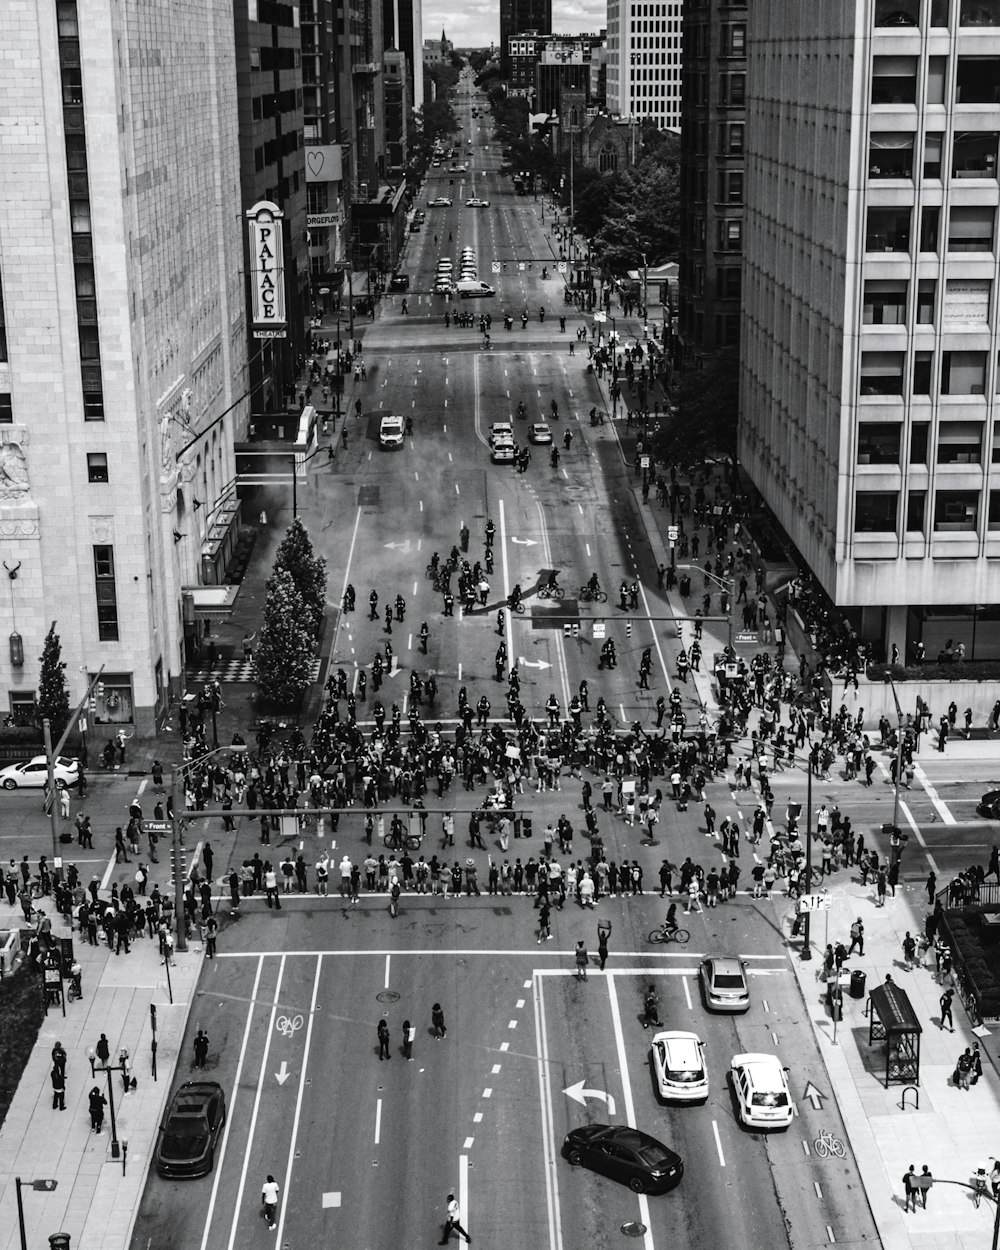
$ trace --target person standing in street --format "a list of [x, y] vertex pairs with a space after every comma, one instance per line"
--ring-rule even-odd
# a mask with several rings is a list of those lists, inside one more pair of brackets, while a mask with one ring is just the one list
[[204, 1069], [209, 1047], [209, 1038], [202, 1028], [198, 1028], [193, 1044], [194, 1054], [194, 1066], [199, 1068]]
[[262, 1188], [261, 1194], [265, 1218], [267, 1219], [269, 1229], [273, 1231], [277, 1228], [276, 1218], [279, 1187], [275, 1181], [273, 1175], [269, 1174]]
[[598, 953], [600, 964], [600, 970], [604, 970], [608, 954], [608, 940], [611, 930], [611, 922], [603, 921], [598, 923]]
[[471, 1243], [471, 1238], [460, 1222], [460, 1210], [459, 1205], [453, 1193], [449, 1193], [447, 1200], [447, 1214], [442, 1237], [439, 1244], [444, 1245], [448, 1244], [453, 1231], [459, 1233], [467, 1243]]
[[107, 1066], [110, 1058], [110, 1047], [106, 1034], [101, 1033], [99, 1040], [95, 1048], [96, 1055], [101, 1064]]
[[443, 1010], [439, 1003], [434, 1003], [432, 1007], [432, 1030], [436, 1041], [446, 1038], [447, 1032]]
[[379, 1046], [379, 1056], [380, 1062], [383, 1058], [387, 1060], [391, 1058], [389, 1046], [390, 1046], [390, 1035], [388, 1025], [385, 1019], [381, 1019], [378, 1023], [377, 1030], [377, 1035]]
[[412, 1048], [416, 1032], [415, 1028], [408, 1019], [403, 1022], [402, 1030], [403, 1032], [403, 1055], [407, 1060], [412, 1061], [413, 1057], [412, 1052]]
[[577, 940], [575, 952], [576, 976], [578, 980], [587, 980], [587, 970], [589, 959], [584, 940]]
[[50, 1076], [53, 1093], [53, 1098], [52, 1105], [53, 1109], [65, 1110], [65, 1075], [63, 1070], [59, 1065], [54, 1064], [51, 1070]]

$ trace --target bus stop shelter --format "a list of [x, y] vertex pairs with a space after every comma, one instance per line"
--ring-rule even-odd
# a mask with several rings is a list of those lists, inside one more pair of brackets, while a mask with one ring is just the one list
[[871, 990], [869, 996], [869, 1045], [884, 1041], [886, 1045], [884, 1082], [887, 1089], [892, 1082], [919, 1086], [920, 1039], [922, 1027], [905, 991], [888, 978], [882, 985]]

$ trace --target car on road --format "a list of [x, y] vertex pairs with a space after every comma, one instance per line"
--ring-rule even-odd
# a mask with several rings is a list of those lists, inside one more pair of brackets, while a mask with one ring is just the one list
[[[47, 763], [45, 755], [38, 755], [27, 761], [9, 765], [0, 770], [0, 784], [4, 790], [13, 790], [19, 788], [28, 788], [43, 787], [47, 781]], [[54, 761], [53, 769], [56, 787], [63, 789], [77, 784], [79, 775], [79, 761], [74, 758], [59, 756]]]
[[504, 463], [509, 464], [514, 462], [516, 454], [515, 446], [512, 439], [500, 439], [493, 443], [491, 450], [491, 458], [493, 463], [498, 464]]
[[749, 1010], [750, 998], [744, 963], [738, 957], [710, 957], [702, 961], [699, 971], [700, 983], [705, 1007], [711, 1011], [723, 1013], [741, 1013]]
[[678, 1030], [657, 1032], [651, 1041], [650, 1058], [659, 1096], [665, 1100], [690, 1102], [707, 1100], [709, 1090], [709, 1079], [705, 1058], [704, 1045], [696, 1033]]
[[434, 285], [433, 290], [433, 294], [453, 295], [454, 291], [454, 286], [450, 279], [446, 276], [443, 277], [439, 276]]
[[793, 1118], [792, 1102], [787, 1079], [787, 1070], [776, 1056], [764, 1053], [745, 1053], [734, 1056], [731, 1062], [731, 1076], [737, 1111], [742, 1122], [749, 1127], [764, 1128], [788, 1128]]
[[490, 427], [489, 438], [491, 446], [498, 440], [508, 440], [513, 441], [514, 434], [512, 422], [493, 422]]
[[389, 284], [390, 290], [399, 291], [405, 291], [409, 289], [410, 284], [410, 280], [408, 275], [397, 272], [392, 275]]
[[443, 258], [437, 262], [436, 269], [436, 273], [451, 273], [453, 269], [453, 262], [449, 259]]
[[490, 200], [474, 197], [466, 200], [466, 207], [480, 208], [489, 207], [490, 205]]
[[384, 448], [397, 448], [402, 446], [404, 441], [403, 422], [399, 416], [387, 415], [381, 418], [379, 433], [379, 445]]
[[226, 1110], [225, 1097], [221, 1086], [216, 1081], [185, 1082], [172, 1096], [160, 1126], [155, 1155], [156, 1170], [161, 1177], [188, 1179], [202, 1177], [210, 1173], [214, 1165], [216, 1145], [225, 1122]]
[[437, 168], [441, 166], [441, 160], [436, 159], [432, 161], [432, 166]]
[[421, 231], [422, 226], [422, 222], [416, 220], [410, 221], [409, 230], [410, 233], [416, 233]]
[[449, 172], [456, 173], [464, 173], [466, 168], [464, 164], [452, 164], [449, 168]]
[[679, 1155], [654, 1137], [637, 1129], [622, 1125], [591, 1124], [571, 1130], [564, 1139], [562, 1153], [572, 1166], [583, 1166], [626, 1184], [636, 1193], [663, 1193], [677, 1185], [683, 1176], [683, 1163]]
[[978, 807], [979, 814], [990, 819], [1000, 819], [1000, 790], [994, 789], [983, 794]]
[[552, 433], [548, 424], [542, 422], [531, 424], [529, 431], [529, 440], [532, 444], [541, 445], [552, 444]]
[[[429, 199], [428, 204], [429, 207], [443, 207], [452, 206], [453, 202], [451, 198], [444, 196]], [[440, 162], [435, 161], [434, 164], [440, 164]]]

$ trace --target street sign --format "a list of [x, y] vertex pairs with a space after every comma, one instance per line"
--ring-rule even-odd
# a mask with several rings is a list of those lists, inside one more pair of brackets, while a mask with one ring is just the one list
[[593, 626], [593, 637], [596, 639], [600, 639], [605, 637], [605, 631], [606, 627], [604, 622], [595, 622]]
[[826, 911], [830, 909], [832, 901], [831, 895], [823, 894], [814, 894], [800, 896], [798, 910], [803, 913], [808, 912], [815, 912]]
[[757, 642], [757, 636], [756, 632], [750, 631], [738, 631], [735, 635], [735, 641], [738, 643], [751, 644]]
[[491, 265], [491, 271], [494, 273], [501, 273], [501, 263], [494, 261]]
[[172, 825], [170, 821], [164, 820], [142, 820], [142, 829], [143, 833], [169, 834], [172, 829]]
[[678, 541], [679, 537], [679, 525], [668, 525], [668, 540], [672, 543]]
[[648, 455], [641, 455], [640, 458], [640, 468], [645, 469], [649, 469], [651, 462], [651, 457]]

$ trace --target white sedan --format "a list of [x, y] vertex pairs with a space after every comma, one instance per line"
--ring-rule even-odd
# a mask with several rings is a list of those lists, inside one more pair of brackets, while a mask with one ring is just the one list
[[451, 198], [444, 196], [429, 199], [428, 204], [429, 207], [445, 207], [452, 206], [453, 202]]
[[685, 1031], [661, 1031], [652, 1038], [650, 1056], [659, 1094], [665, 1100], [689, 1102], [706, 1100], [709, 1092], [709, 1079], [705, 1061], [704, 1045], [696, 1033]]
[[[39, 755], [28, 761], [11, 765], [0, 770], [0, 785], [7, 790], [22, 788], [43, 787], [47, 781], [47, 764], [45, 755]], [[65, 788], [76, 784], [79, 776], [79, 765], [76, 759], [60, 756], [55, 759], [53, 769], [57, 788]]]
[[787, 1079], [787, 1070], [776, 1056], [764, 1053], [745, 1053], [734, 1056], [731, 1062], [731, 1073], [735, 1098], [740, 1119], [748, 1127], [768, 1129], [787, 1129], [793, 1118], [792, 1102]]
[[490, 201], [485, 199], [475, 198], [476, 197], [466, 200], [466, 207], [481, 208], [490, 207]]

